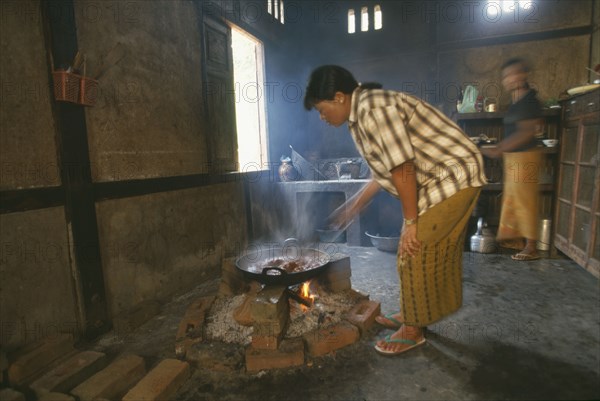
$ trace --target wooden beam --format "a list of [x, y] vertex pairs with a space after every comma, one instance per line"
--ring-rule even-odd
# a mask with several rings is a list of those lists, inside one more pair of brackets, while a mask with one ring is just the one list
[[[79, 273], [77, 278], [81, 294], [80, 316], [84, 337], [93, 338], [110, 328], [99, 244], [98, 231], [93, 192], [84, 106], [65, 102], [56, 102], [53, 108], [57, 129], [57, 141], [61, 171], [61, 180], [64, 190], [65, 215], [71, 231], [73, 256], [72, 262]], [[54, 64], [51, 69], [55, 70], [65, 64], [69, 65], [76, 55], [78, 50], [76, 21], [73, 0], [50, 1], [44, 0], [42, 6], [45, 28], [46, 42], [52, 55]]]
[[441, 53], [469, 48], [484, 47], [507, 44], [512, 44], [524, 42], [548, 40], [585, 35], [591, 35], [593, 31], [593, 25], [586, 25], [578, 27], [559, 29], [546, 31], [522, 33], [518, 34], [489, 37], [448, 42], [438, 41], [437, 44], [438, 52]]

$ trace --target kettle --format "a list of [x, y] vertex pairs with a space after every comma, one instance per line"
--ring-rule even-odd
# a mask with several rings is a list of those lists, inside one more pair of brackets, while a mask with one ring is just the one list
[[483, 253], [492, 253], [496, 251], [496, 245], [494, 235], [488, 230], [484, 230], [485, 223], [483, 217], [479, 217], [477, 225], [477, 232], [471, 237], [470, 242], [470, 248], [472, 252]]

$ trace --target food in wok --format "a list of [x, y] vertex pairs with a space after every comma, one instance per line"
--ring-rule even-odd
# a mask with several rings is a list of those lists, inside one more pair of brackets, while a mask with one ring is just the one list
[[274, 275], [282, 274], [281, 273], [278, 269], [281, 269], [287, 273], [298, 273], [310, 270], [322, 266], [322, 261], [317, 258], [311, 257], [303, 257], [292, 259], [284, 258], [278, 257], [280, 258], [269, 258], [256, 263], [248, 265], [246, 271], [253, 273], [262, 274], [264, 269], [268, 269], [265, 274]]

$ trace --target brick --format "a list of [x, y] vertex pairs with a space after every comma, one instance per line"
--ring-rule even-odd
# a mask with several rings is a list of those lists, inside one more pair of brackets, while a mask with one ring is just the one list
[[359, 290], [353, 288], [348, 291], [347, 292], [348, 295], [354, 299], [358, 301], [367, 300], [370, 298], [369, 294], [364, 293]]
[[344, 291], [349, 290], [352, 288], [351, 280], [350, 278], [346, 278], [335, 282], [330, 282], [324, 285], [331, 291], [331, 292], [336, 293]]
[[356, 304], [348, 313], [346, 317], [347, 320], [359, 328], [361, 335], [365, 335], [375, 322], [375, 318], [381, 313], [380, 303], [375, 301], [365, 300]]
[[346, 255], [337, 253], [333, 255], [327, 269], [320, 275], [318, 280], [320, 284], [325, 286], [328, 288], [335, 288], [331, 291], [337, 292], [346, 289], [347, 285], [350, 281], [351, 274], [350, 257]]
[[105, 354], [93, 351], [84, 351], [76, 354], [71, 357], [52, 369], [34, 382], [30, 386], [36, 393], [49, 392], [67, 392], [82, 382], [101, 369], [105, 367], [108, 361]]
[[66, 357], [75, 352], [72, 335], [68, 334], [61, 334], [56, 336], [45, 338], [35, 343], [29, 345], [21, 352], [16, 355], [13, 363], [9, 365], [8, 372], [9, 382], [13, 385], [20, 385], [40, 374], [47, 370], [48, 366], [62, 357]]
[[284, 336], [287, 326], [289, 318], [289, 306], [288, 297], [285, 291], [286, 287], [279, 286], [275, 287], [267, 287], [257, 294], [251, 305], [253, 324], [252, 344], [255, 349], [263, 349], [274, 350], [278, 348]]
[[246, 295], [242, 303], [239, 307], [235, 309], [233, 313], [233, 317], [238, 324], [245, 326], [252, 326], [254, 321], [252, 317], [252, 303], [255, 297]]
[[181, 321], [176, 336], [176, 340], [184, 339], [185, 337], [197, 339], [199, 343], [202, 339], [202, 329], [207, 312], [215, 300], [215, 296], [209, 296], [207, 297], [203, 297], [193, 302], [187, 309], [182, 320]]
[[188, 363], [174, 359], [164, 359], [141, 380], [123, 397], [122, 401], [144, 401], [171, 400], [179, 388], [190, 377], [190, 369]]
[[124, 394], [142, 378], [146, 372], [144, 359], [136, 355], [126, 355], [119, 358], [103, 369], [73, 389], [70, 393], [76, 396], [82, 401], [92, 401], [98, 398], [104, 398], [112, 400], [120, 398]]
[[252, 340], [252, 344], [255, 348], [262, 349], [277, 349], [286, 332], [289, 319], [289, 314], [282, 316], [281, 320], [277, 321], [259, 322], [254, 322], [253, 327]]
[[304, 335], [303, 338], [306, 343], [308, 353], [314, 357], [325, 355], [335, 350], [342, 348], [355, 342], [360, 338], [359, 328], [348, 322], [343, 321], [335, 325], [315, 330]]
[[39, 395], [38, 396], [38, 401], [76, 401], [75, 398], [67, 394], [56, 392], [44, 392]]
[[283, 336], [281, 335], [266, 335], [252, 334], [252, 340], [251, 345], [256, 349], [263, 349], [276, 350], [279, 346], [282, 340]]
[[285, 291], [287, 287], [283, 286], [268, 286], [258, 293], [252, 305], [252, 317], [255, 322], [281, 321], [283, 316], [289, 316], [289, 308], [288, 297]]
[[231, 297], [235, 295], [236, 295], [233, 290], [229, 285], [229, 284], [223, 281], [222, 280], [219, 284], [218, 292], [217, 293], [219, 297]]
[[113, 318], [113, 330], [121, 336], [131, 332], [158, 314], [160, 311], [161, 306], [159, 302], [154, 300], [150, 300], [148, 301], [144, 301], [128, 311], [121, 313]]
[[257, 372], [262, 370], [277, 369], [303, 365], [304, 363], [304, 345], [302, 339], [297, 338], [295, 339], [285, 339], [277, 350], [257, 349], [250, 345], [246, 350], [246, 370], [249, 372]]
[[227, 286], [234, 295], [242, 294], [246, 292], [248, 288], [248, 284], [243, 278], [235, 277], [228, 273], [223, 273], [221, 277], [221, 283]]
[[351, 261], [349, 256], [345, 254], [339, 253], [330, 256], [329, 268], [328, 266], [327, 271], [330, 271], [334, 273], [345, 272], [351, 272]]
[[215, 295], [198, 299], [191, 304], [186, 311], [179, 325], [176, 336], [175, 347], [175, 353], [178, 358], [183, 359], [187, 351], [194, 344], [201, 342], [203, 338], [203, 327], [207, 312], [215, 300]]
[[0, 400], [3, 401], [25, 401], [26, 399], [24, 395], [20, 392], [10, 388], [6, 388], [1, 390], [0, 391]]

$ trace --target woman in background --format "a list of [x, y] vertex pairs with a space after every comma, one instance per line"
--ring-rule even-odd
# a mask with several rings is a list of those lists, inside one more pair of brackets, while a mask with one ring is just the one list
[[495, 147], [482, 149], [483, 155], [493, 158], [503, 157], [504, 178], [502, 206], [497, 238], [500, 242], [526, 239], [524, 248], [511, 257], [515, 260], [524, 261], [539, 259], [536, 247], [538, 236], [538, 218], [539, 198], [538, 173], [542, 163], [542, 153], [536, 149], [537, 143], [535, 136], [544, 122], [542, 116], [542, 108], [534, 90], [530, 88], [527, 81], [528, 69], [524, 61], [519, 58], [511, 58], [501, 66], [503, 87], [510, 92], [512, 103], [504, 116], [504, 139]]
[[352, 199], [348, 201], [336, 218], [336, 223], [340, 225], [351, 220], [371, 199], [381, 187], [401, 200], [404, 220], [399, 245], [397, 264], [400, 282], [400, 312], [378, 318], [378, 323], [397, 329], [393, 334], [377, 342], [375, 349], [382, 354], [396, 355], [425, 343], [424, 328], [458, 310], [462, 303], [462, 252], [466, 225], [485, 180], [480, 152], [462, 131], [441, 112], [422, 100], [404, 93], [382, 89], [378, 84], [359, 84], [349, 71], [339, 66], [327, 65], [315, 69], [310, 76], [303, 104], [307, 110], [315, 108], [326, 122], [337, 127], [347, 123], [357, 148], [371, 169], [373, 179]]

